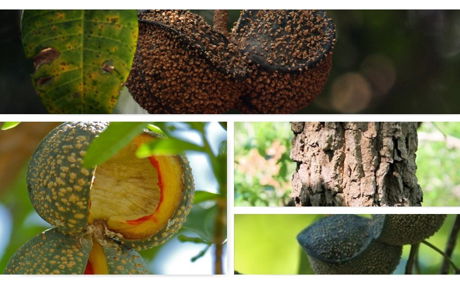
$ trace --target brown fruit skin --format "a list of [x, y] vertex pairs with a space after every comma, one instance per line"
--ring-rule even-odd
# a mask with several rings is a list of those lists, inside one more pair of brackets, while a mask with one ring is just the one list
[[255, 67], [249, 78], [244, 81], [245, 87], [238, 106], [242, 113], [285, 114], [294, 113], [307, 106], [311, 103], [314, 98], [321, 93], [327, 81], [329, 73], [332, 67], [332, 54], [329, 54], [326, 58], [319, 63], [313, 70], [308, 70], [300, 72], [291, 72], [269, 71], [260, 66]]
[[378, 238], [379, 241], [392, 245], [397, 245], [416, 244], [431, 236], [439, 230], [443, 223], [447, 215], [443, 214], [391, 214], [387, 215], [374, 215], [373, 219], [375, 230], [380, 231], [380, 234]]
[[246, 53], [250, 61], [251, 70], [248, 77], [245, 81], [242, 95], [238, 107], [244, 113], [293, 113], [307, 106], [317, 95], [321, 93], [326, 82], [332, 65], [332, 53], [335, 43], [335, 27], [331, 19], [327, 17], [325, 11], [297, 10], [249, 10], [243, 11], [237, 24], [232, 32], [234, 42], [237, 42], [241, 50]]
[[127, 86], [134, 99], [145, 109], [150, 113], [223, 113], [235, 108], [241, 93], [239, 84], [246, 73], [246, 64], [242, 55], [237, 51], [236, 46], [231, 43], [221, 34], [211, 29], [200, 16], [186, 11], [169, 10], [171, 11], [149, 11], [140, 15], [138, 45], [132, 70], [127, 82]]
[[340, 263], [330, 263], [319, 260], [309, 256], [310, 263], [313, 269], [316, 274], [391, 274], [396, 268], [399, 263], [402, 252], [402, 246], [394, 246], [383, 243], [374, 240], [367, 249], [362, 254], [346, 262]]

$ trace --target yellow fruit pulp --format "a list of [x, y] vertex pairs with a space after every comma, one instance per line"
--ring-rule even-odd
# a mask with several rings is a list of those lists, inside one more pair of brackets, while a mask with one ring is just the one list
[[93, 245], [88, 261], [85, 271], [85, 274], [108, 274], [108, 266], [106, 257], [103, 249], [96, 240], [93, 239]]
[[141, 160], [135, 156], [135, 152], [141, 144], [157, 139], [147, 134], [141, 134], [109, 160], [96, 168], [95, 174], [90, 193], [91, 206], [90, 210], [89, 223], [93, 223], [97, 220], [103, 220], [111, 231], [122, 234], [125, 239], [143, 239], [153, 235], [165, 227], [180, 204], [184, 190], [183, 171], [179, 156], [152, 156]]

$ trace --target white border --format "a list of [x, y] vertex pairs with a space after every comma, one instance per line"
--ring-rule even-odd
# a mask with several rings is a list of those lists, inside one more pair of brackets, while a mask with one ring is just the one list
[[102, 115], [98, 114], [72, 115], [42, 114], [4, 114], [0, 116], [0, 121], [42, 122], [69, 121], [145, 121], [172, 122], [217, 122], [221, 121], [232, 122], [288, 122], [295, 121], [314, 122], [318, 121], [323, 122], [416, 122], [460, 122], [460, 114], [398, 114], [310, 114], [262, 115], [259, 114], [255, 115], [231, 114], [211, 115], [201, 114], [197, 115], [191, 114], [187, 115], [181, 114], [107, 114]]
[[233, 274], [234, 268], [234, 209], [235, 211], [234, 202], [234, 122], [227, 122], [227, 259], [228, 267], [227, 274]]
[[242, 214], [285, 214], [289, 215], [302, 214], [380, 214], [460, 214], [460, 207], [417, 207], [237, 207], [232, 210], [235, 215]]
[[[419, 283], [428, 283], [441, 278], [443, 284], [459, 283], [460, 276], [406, 276], [402, 275], [362, 276], [321, 276], [315, 275], [301, 276], [253, 275], [231, 276], [234, 269], [234, 214], [381, 214], [436, 213], [460, 214], [460, 207], [309, 207], [296, 208], [290, 207], [233, 207], [234, 197], [233, 185], [234, 181], [234, 122], [251, 122], [274, 121], [280, 122], [301, 121], [417, 121], [425, 122], [438, 121], [447, 121], [460, 122], [460, 115], [349, 115], [345, 114], [335, 115], [314, 115], [310, 114], [288, 115], [125, 115], [0, 115], [0, 121], [25, 121], [29, 122], [48, 121], [181, 121], [227, 121], [228, 157], [227, 161], [228, 185], [227, 204], [228, 274], [224, 276], [133, 276], [94, 276], [90, 277], [48, 276], [14, 276], [0, 275], [0, 280], [6, 280], [14, 282], [27, 282], [52, 284], [57, 283], [61, 284], [63, 279], [69, 284], [85, 282], [94, 283], [107, 279], [111, 283], [124, 283], [128, 282], [145, 283], [159, 281], [163, 284], [176, 283], [180, 281], [194, 282], [202, 284], [213, 283], [232, 283], [236, 280], [243, 284], [258, 281], [268, 283], [286, 281], [303, 284], [307, 281], [319, 281], [329, 283], [336, 283], [349, 280], [358, 283], [371, 281], [386, 284], [390, 281], [398, 283], [405, 283], [409, 281]], [[295, 0], [273, 1], [243, 1], [239, 0], [223, 1], [219, 4], [215, 1], [141, 1], [137, 0], [125, 1], [94, 1], [82, 0], [75, 2], [57, 2], [53, 0], [31, 1], [19, 0], [15, 1], [4, 1], [0, 5], [0, 9], [162, 9], [255, 9], [259, 8], [280, 9], [434, 9], [459, 9], [460, 5], [453, 1], [440, 0], [436, 1], [396, 1], [392, 0], [382, 1], [301, 1]]]

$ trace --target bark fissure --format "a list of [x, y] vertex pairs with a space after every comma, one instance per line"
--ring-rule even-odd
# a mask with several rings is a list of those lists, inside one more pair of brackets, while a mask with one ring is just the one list
[[292, 122], [291, 126], [294, 136], [292, 143], [291, 159], [297, 163], [296, 171], [293, 175], [292, 180], [293, 187], [291, 204], [298, 206], [412, 206], [421, 205], [422, 195], [416, 176], [415, 153], [417, 149], [417, 123], [409, 122], [350, 122], [346, 123], [336, 122]]

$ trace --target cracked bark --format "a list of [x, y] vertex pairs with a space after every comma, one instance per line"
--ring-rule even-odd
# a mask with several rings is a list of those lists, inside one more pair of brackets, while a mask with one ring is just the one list
[[297, 163], [297, 167], [292, 179], [293, 190], [291, 196], [290, 205], [301, 206], [420, 206], [422, 201], [422, 192], [416, 178], [416, 166], [415, 162], [417, 146], [417, 122], [291, 122], [291, 128], [294, 133], [292, 144], [291, 159]]

